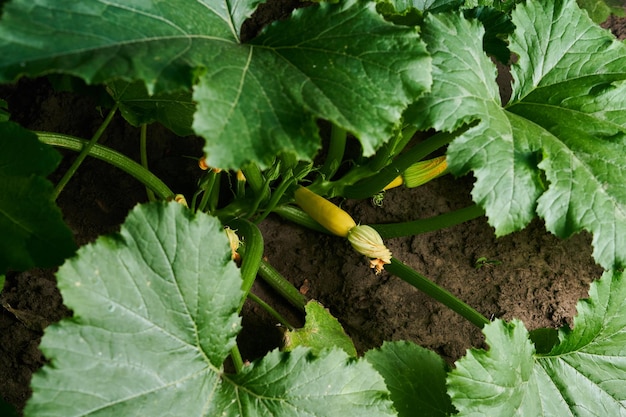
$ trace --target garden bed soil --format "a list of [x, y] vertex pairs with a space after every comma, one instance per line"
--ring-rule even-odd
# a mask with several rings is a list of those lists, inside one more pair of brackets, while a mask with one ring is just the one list
[[[521, 319], [529, 329], [571, 325], [578, 299], [586, 297], [589, 283], [603, 272], [591, 259], [591, 237], [583, 232], [562, 241], [546, 232], [541, 220], [534, 221], [524, 230], [497, 239], [484, 217], [460, 225], [412, 237], [389, 239], [387, 244], [395, 256], [450, 291], [489, 318]], [[336, 316], [353, 339], [359, 353], [378, 347], [386, 340], [410, 340], [440, 354], [451, 364], [472, 347], [485, 347], [481, 332], [461, 317], [399, 279], [386, 273], [375, 275], [364, 258], [356, 254], [343, 239], [314, 232], [271, 216], [260, 225], [265, 239], [265, 258], [309, 298], [318, 300]], [[63, 305], [52, 270], [38, 269], [19, 274], [9, 274], [0, 301], [0, 395], [21, 410], [30, 395], [29, 384], [32, 374], [46, 361], [37, 348], [45, 326], [71, 314]], [[115, 232], [133, 206], [146, 200], [145, 189], [131, 177], [100, 161], [88, 158], [57, 201], [79, 245], [93, 241], [99, 234]], [[12, 119], [31, 129], [59, 132], [89, 138], [103, 120], [95, 102], [72, 94], [55, 92], [45, 80], [23, 80], [15, 87], [2, 87], [0, 96], [9, 102]], [[384, 223], [426, 218], [470, 205], [471, 176], [458, 179], [444, 176], [414, 190], [394, 189], [387, 192], [381, 208], [368, 201], [345, 201], [343, 205], [360, 223]], [[190, 194], [200, 173], [193, 157], [200, 156], [202, 142], [196, 138], [178, 138], [156, 125], [149, 128], [149, 167], [175, 191]], [[247, 303], [243, 313], [244, 329], [239, 338], [244, 359], [253, 360], [281, 344], [282, 331], [274, 320], [256, 305]], [[105, 133], [102, 143], [138, 159], [139, 131], [117, 118]], [[252, 291], [274, 306], [293, 323], [302, 324], [302, 317], [261, 282], [257, 282]], [[66, 157], [51, 179], [55, 183], [71, 162], [73, 154], [64, 153]], [[617, 33], [623, 33], [625, 23], [621, 20], [614, 24]], [[478, 267], [480, 257], [492, 261]]]

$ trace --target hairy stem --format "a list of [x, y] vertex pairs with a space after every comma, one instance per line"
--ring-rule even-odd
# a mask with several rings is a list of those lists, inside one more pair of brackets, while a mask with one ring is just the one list
[[391, 160], [402, 151], [418, 130], [412, 126], [407, 126], [388, 142], [383, 145], [376, 153], [375, 155], [368, 164], [373, 172], [378, 172], [387, 165], [388, 165]]
[[73, 176], [76, 172], [93, 147], [102, 135], [110, 123], [119, 106], [116, 104], [110, 111], [103, 122], [88, 142], [85, 142], [79, 154], [70, 167], [60, 180], [58, 184], [55, 187], [52, 196], [55, 201], [56, 199]]
[[397, 276], [431, 297], [440, 302], [459, 314], [477, 327], [481, 328], [490, 322], [489, 320], [477, 311], [444, 289], [420, 274], [405, 264], [393, 257], [390, 264], [385, 265], [385, 270], [392, 274]]
[[243, 246], [239, 247], [239, 252], [242, 257], [241, 274], [243, 280], [242, 287], [244, 294], [237, 311], [240, 312], [254, 282], [258, 273], [264, 249], [264, 243], [262, 235], [257, 226], [247, 220], [241, 219], [231, 221], [229, 225], [234, 231], [243, 238]]
[[204, 212], [209, 202], [218, 174], [214, 171], [211, 168], [205, 175], [200, 186], [202, 190], [202, 197], [196, 208], [196, 211]]
[[[94, 144], [89, 151], [88, 155], [104, 161], [124, 171], [154, 191], [159, 198], [164, 199], [173, 199], [175, 195], [168, 186], [152, 173], [128, 157], [116, 151], [98, 144]], [[84, 150], [85, 140], [67, 135], [44, 132], [36, 132], [40, 141], [49, 145], [71, 150], [76, 151]]]
[[304, 296], [288, 281], [266, 261], [262, 260], [259, 267], [259, 274], [267, 283], [290, 303], [301, 311], [304, 311], [306, 300]]
[[235, 345], [231, 350], [230, 356], [234, 366], [236, 373], [240, 373], [242, 371], [244, 364], [243, 365], [243, 360], [241, 354], [237, 345]]
[[371, 224], [370, 226], [376, 230], [384, 238], [392, 238], [415, 235], [438, 230], [457, 225], [474, 219], [484, 215], [484, 210], [475, 204], [467, 207], [426, 219], [421, 219], [405, 222], [386, 224]]
[[287, 190], [296, 180], [289, 170], [289, 174], [284, 177], [281, 183], [272, 194], [267, 206], [262, 214], [256, 219], [255, 218], [255, 223], [258, 224], [268, 216], [273, 210], [276, 206]]
[[320, 172], [326, 180], [330, 180], [334, 175], [338, 169], [343, 159], [346, 144], [347, 134], [346, 130], [334, 124], [333, 123], [331, 130], [331, 134], [328, 151], [324, 165], [321, 167]]
[[254, 163], [250, 163], [242, 168], [242, 171], [246, 179], [247, 184], [249, 184], [251, 188], [255, 195], [263, 195], [262, 199], [265, 198], [265, 194], [269, 194], [269, 187], [266, 186], [264, 177], [258, 166]]
[[[149, 170], [148, 166], [147, 149], [147, 126], [145, 123], [141, 125], [140, 132], [140, 161], [142, 166], [147, 170]], [[153, 202], [156, 201], [156, 198], [153, 191], [150, 188], [146, 187], [146, 193], [149, 201]]]
[[294, 330], [294, 326], [293, 326], [279, 313], [268, 304], [253, 293], [249, 293], [248, 298], [256, 303], [273, 317], [289, 330]]

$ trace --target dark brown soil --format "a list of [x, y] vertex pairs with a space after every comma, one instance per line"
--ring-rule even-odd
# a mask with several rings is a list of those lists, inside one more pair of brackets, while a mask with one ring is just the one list
[[[589, 283], [603, 272], [592, 260], [589, 235], [580, 234], [563, 241], [545, 232], [541, 221], [535, 221], [525, 230], [497, 239], [484, 217], [449, 229], [406, 238], [390, 239], [388, 245], [395, 256], [438, 283], [490, 318], [521, 318], [529, 328], [558, 327], [571, 322], [577, 300], [586, 296]], [[436, 351], [451, 363], [463, 355], [469, 347], [484, 344], [480, 331], [460, 317], [399, 279], [386, 273], [376, 276], [368, 267], [366, 259], [356, 255], [344, 240], [312, 232], [272, 216], [261, 224], [266, 243], [265, 257], [298, 287], [307, 287], [306, 297], [321, 301], [340, 321], [354, 340], [359, 352], [378, 346], [385, 340], [410, 340]], [[69, 315], [56, 288], [53, 271], [32, 270], [21, 274], [9, 274], [0, 302], [0, 395], [21, 410], [30, 394], [29, 383], [31, 375], [45, 362], [37, 347], [44, 327]], [[136, 203], [146, 201], [145, 189], [133, 179], [102, 162], [88, 159], [57, 201], [79, 244], [91, 241], [97, 236], [115, 230]], [[31, 129], [60, 132], [89, 138], [103, 119], [94, 102], [66, 93], [55, 93], [46, 81], [24, 81], [16, 87], [2, 87], [0, 97], [7, 99], [14, 120]], [[361, 223], [397, 222], [432, 216], [469, 205], [472, 178], [455, 179], [445, 176], [415, 190], [396, 189], [387, 191], [382, 208], [367, 201], [346, 201], [344, 207]], [[151, 168], [176, 191], [190, 194], [199, 175], [195, 161], [188, 157], [200, 155], [201, 141], [195, 138], [178, 138], [157, 126], [149, 128]], [[244, 328], [240, 340], [243, 356], [251, 360], [280, 344], [281, 334], [274, 321], [255, 305], [247, 305], [244, 311]], [[103, 143], [138, 159], [139, 131], [117, 119], [102, 138]], [[278, 308], [292, 322], [301, 323], [302, 318], [260, 281], [254, 288], [255, 293]], [[51, 180], [55, 182], [71, 162], [73, 155], [69, 153]], [[477, 268], [476, 261], [482, 257], [496, 262]], [[624, 20], [616, 27], [623, 37]]]

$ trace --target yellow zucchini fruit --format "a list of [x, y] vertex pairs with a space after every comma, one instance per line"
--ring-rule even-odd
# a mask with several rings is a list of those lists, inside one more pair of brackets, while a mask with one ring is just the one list
[[315, 193], [304, 187], [299, 187], [294, 194], [296, 202], [305, 212], [326, 229], [337, 236], [347, 237], [350, 230], [356, 226], [354, 219], [346, 212], [331, 202]]
[[353, 247], [357, 252], [370, 258], [370, 263], [371, 267], [376, 269], [377, 274], [381, 272], [385, 264], [390, 264], [392, 255], [390, 251], [385, 245], [381, 237], [377, 231], [371, 227], [366, 225], [357, 225], [353, 218], [346, 212], [326, 199], [303, 187], [299, 187], [295, 192], [295, 199], [297, 204], [311, 217], [329, 231], [335, 235], [347, 238]]
[[388, 189], [395, 188], [402, 185], [404, 182], [402, 175], [399, 175], [391, 182], [386, 186], [383, 189], [383, 191], [390, 190]]

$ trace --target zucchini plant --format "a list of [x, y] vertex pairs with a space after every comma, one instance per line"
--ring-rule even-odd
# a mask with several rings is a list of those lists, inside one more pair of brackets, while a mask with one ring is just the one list
[[[623, 275], [626, 251], [626, 46], [596, 24], [573, 0], [526, 1], [397, 0], [323, 2], [295, 10], [288, 19], [270, 24], [256, 37], [242, 42], [241, 25], [258, 7], [259, 1], [11, 0], [4, 4], [0, 22], [0, 83], [11, 83], [23, 76], [69, 75], [104, 87], [114, 103], [101, 127], [88, 140], [51, 132], [32, 132], [12, 122], [5, 102], [0, 102], [0, 227], [0, 273], [61, 265], [56, 276], [65, 303], [75, 315], [47, 328], [40, 347], [49, 361], [32, 379], [33, 394], [24, 411], [28, 416], [128, 415], [418, 416], [470, 415], [579, 416], [626, 416], [626, 283]], [[457, 224], [485, 214], [499, 237], [523, 228], [538, 215], [559, 238], [587, 229], [593, 236], [593, 257], [606, 271], [591, 287], [588, 299], [580, 301], [573, 328], [529, 330], [519, 321], [490, 320], [392, 255], [382, 240]], [[472, 349], [450, 369], [438, 355], [409, 342], [388, 342], [360, 357], [338, 323], [319, 304], [309, 302], [263, 259], [263, 239], [256, 225], [273, 212], [318, 232], [329, 231], [345, 238], [379, 270], [384, 269], [434, 297], [483, 330], [489, 349]], [[83, 159], [96, 157], [119, 167], [146, 185], [152, 202], [135, 206], [118, 232], [77, 249], [54, 201]], [[204, 138], [203, 176], [194, 195], [179, 196], [142, 164], [97, 143], [116, 113], [140, 128], [145, 149], [147, 124], [159, 122], [181, 136], [194, 134]], [[476, 179], [472, 193], [475, 205], [431, 219], [399, 224], [363, 226], [324, 198], [369, 198], [398, 183], [414, 187], [446, 172], [458, 176], [472, 172]], [[243, 362], [236, 344], [242, 303], [247, 297], [276, 312], [249, 291], [257, 275], [266, 280], [307, 316], [304, 329], [288, 327], [285, 346], [248, 365]], [[80, 153], [64, 178], [54, 186], [45, 178], [60, 162], [55, 146]], [[501, 101], [494, 59], [510, 65], [513, 81], [511, 99]], [[583, 2], [595, 17], [619, 9], [610, 2]], [[332, 125], [323, 159], [313, 159], [321, 148], [320, 119]], [[362, 158], [344, 157], [348, 133], [359, 141]], [[219, 193], [224, 176], [231, 176], [231, 193]], [[412, 140], [417, 131], [432, 132], [426, 140]], [[227, 357], [233, 362], [233, 373], [224, 371]]]

